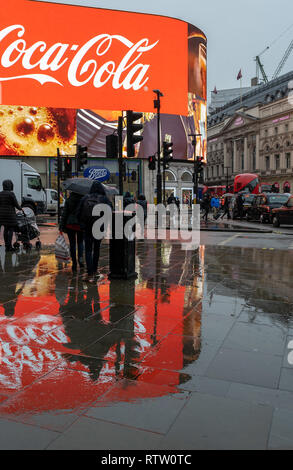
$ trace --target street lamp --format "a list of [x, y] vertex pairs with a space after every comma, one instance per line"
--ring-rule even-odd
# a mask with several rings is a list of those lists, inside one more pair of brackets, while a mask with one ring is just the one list
[[224, 167], [226, 171], [226, 191], [228, 194], [229, 190], [229, 171], [227, 171], [231, 168], [229, 165], [228, 167]]
[[192, 143], [194, 150], [194, 173], [193, 177], [194, 187], [194, 191], [195, 203], [198, 204], [198, 181], [197, 164], [196, 147], [196, 143], [197, 143], [196, 139], [198, 136], [202, 136], [202, 134], [189, 134], [189, 137], [192, 137]]
[[160, 109], [161, 107], [160, 98], [164, 96], [162, 92], [161, 91], [157, 89], [152, 91], [156, 94], [156, 98], [154, 101], [154, 107], [157, 111], [157, 151], [158, 161], [157, 182], [157, 202], [158, 204], [162, 203], [162, 185], [161, 164], [161, 138], [160, 117]]

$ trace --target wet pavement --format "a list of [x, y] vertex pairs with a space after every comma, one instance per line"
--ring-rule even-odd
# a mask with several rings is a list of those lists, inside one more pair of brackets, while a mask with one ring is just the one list
[[57, 265], [52, 247], [44, 248], [40, 253], [34, 250], [28, 253], [8, 254], [0, 246], [0, 449], [238, 449], [293, 448], [293, 359], [288, 348], [293, 337], [293, 296], [291, 287], [293, 276], [293, 253], [286, 251], [264, 251], [256, 248], [204, 245], [196, 252], [182, 250], [180, 243], [165, 241], [140, 241], [137, 245], [136, 267], [138, 279], [130, 281], [108, 281], [108, 244], [102, 244], [100, 264], [101, 279], [95, 286], [84, 283], [80, 272], [73, 275], [69, 266]]

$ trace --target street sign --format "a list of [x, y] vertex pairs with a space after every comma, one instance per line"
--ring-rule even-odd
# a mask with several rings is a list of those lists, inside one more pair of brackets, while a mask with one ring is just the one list
[[110, 171], [106, 168], [99, 166], [93, 166], [95, 167], [90, 167], [85, 170], [84, 173], [84, 177], [88, 178], [101, 182], [107, 181], [110, 177]]

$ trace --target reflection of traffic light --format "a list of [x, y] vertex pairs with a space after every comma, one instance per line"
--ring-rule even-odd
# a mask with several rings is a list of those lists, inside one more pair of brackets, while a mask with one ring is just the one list
[[72, 162], [71, 158], [67, 157], [64, 160], [64, 177], [67, 179], [72, 177]]
[[82, 171], [87, 163], [87, 157], [88, 159], [87, 151], [87, 147], [84, 147], [80, 145], [78, 145], [77, 148], [77, 169], [78, 171]]
[[154, 154], [153, 156], [149, 156], [148, 159], [149, 162], [148, 166], [149, 170], [156, 170], [156, 159]]
[[135, 170], [134, 169], [131, 173], [131, 181], [136, 181], [137, 174]]
[[109, 158], [117, 158], [118, 156], [118, 136], [114, 134], [112, 134], [106, 136], [106, 157]]
[[165, 169], [167, 169], [169, 168], [169, 164], [173, 159], [172, 152], [173, 154], [173, 143], [164, 141], [163, 144], [163, 165]]
[[135, 144], [142, 141], [144, 137], [140, 135], [136, 135], [136, 133], [142, 129], [143, 129], [143, 124], [134, 123], [142, 118], [143, 114], [141, 113], [135, 113], [132, 111], [127, 111], [127, 158], [131, 158], [135, 156]]

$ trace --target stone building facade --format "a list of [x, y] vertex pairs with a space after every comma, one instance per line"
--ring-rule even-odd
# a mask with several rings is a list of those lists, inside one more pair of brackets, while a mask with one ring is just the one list
[[265, 85], [255, 87], [255, 90], [243, 95], [242, 99], [234, 100], [210, 115], [208, 119], [208, 146], [207, 165], [205, 171], [205, 182], [209, 186], [232, 184], [235, 174], [244, 173], [256, 173], [262, 183], [278, 183], [282, 192], [285, 183], [289, 183], [293, 191], [293, 100], [290, 94], [293, 87], [293, 71]]

